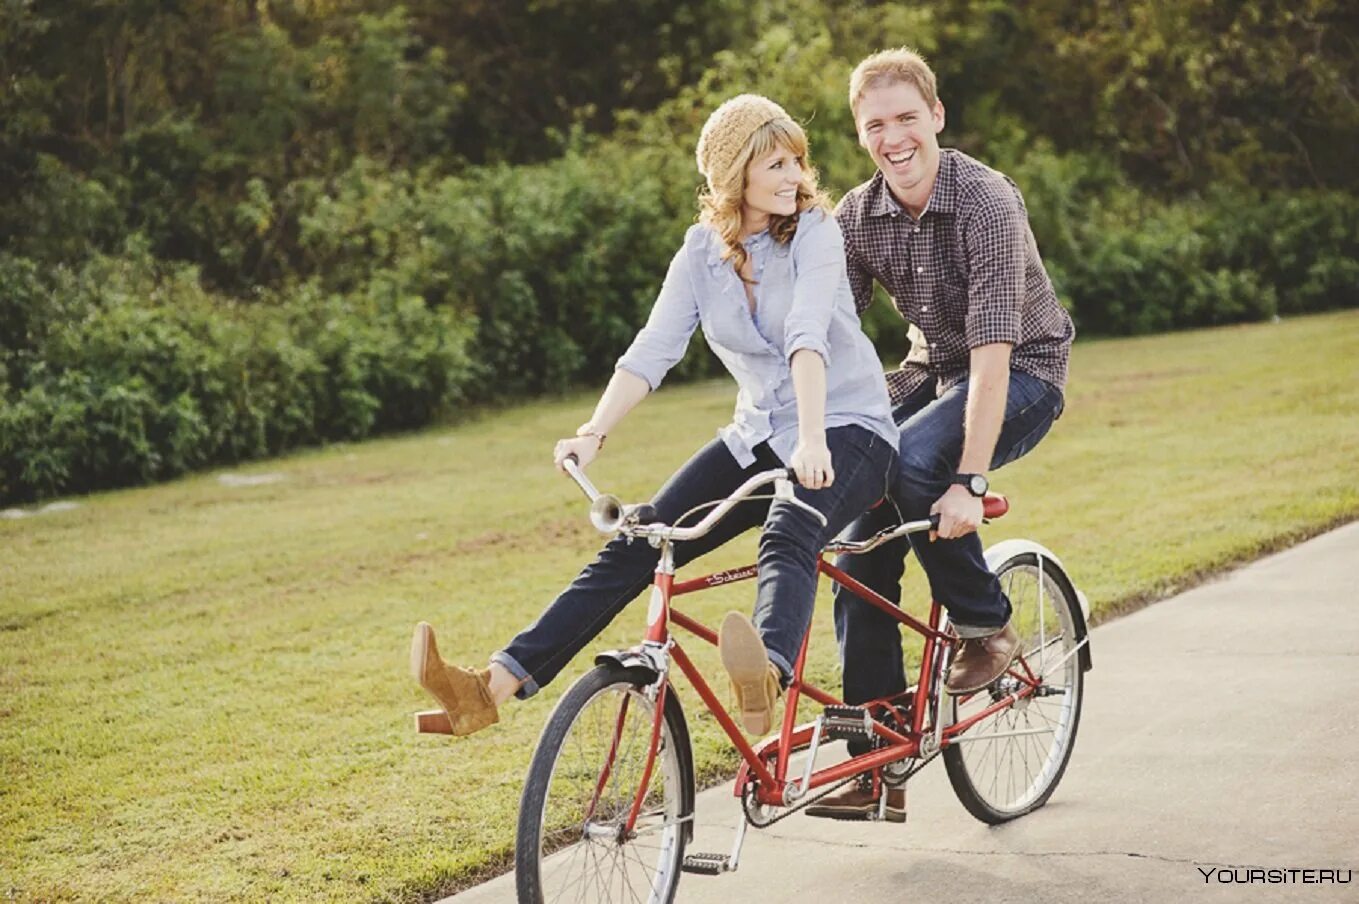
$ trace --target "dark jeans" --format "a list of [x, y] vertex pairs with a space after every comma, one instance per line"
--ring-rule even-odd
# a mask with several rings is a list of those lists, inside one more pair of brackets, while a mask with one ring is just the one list
[[[675, 563], [678, 568], [751, 528], [763, 524], [757, 560], [759, 571], [754, 621], [786, 683], [812, 616], [817, 575], [816, 562], [823, 546], [883, 495], [896, 468], [896, 453], [889, 442], [863, 427], [847, 426], [828, 429], [826, 435], [836, 479], [831, 487], [814, 491], [798, 486], [794, 494], [827, 517], [825, 528], [809, 513], [784, 501], [757, 500], [736, 506], [706, 537], [675, 545]], [[548, 682], [652, 582], [660, 552], [643, 541], [615, 537], [535, 621], [492, 658], [525, 682], [518, 695], [527, 698]], [[743, 469], [719, 439], [703, 447], [661, 488], [652, 501], [661, 521], [673, 523], [696, 505], [726, 497], [756, 472], [784, 466], [765, 443], [756, 448], [756, 463]], [[706, 514], [705, 510], [683, 521], [690, 525]]]
[[[900, 583], [908, 550], [913, 548], [926, 574], [933, 598], [947, 609], [950, 620], [961, 636], [984, 636], [1007, 623], [1011, 608], [994, 574], [986, 567], [981, 539], [975, 531], [959, 539], [930, 541], [924, 534], [901, 538], [863, 555], [842, 555], [836, 565], [893, 603], [900, 604]], [[889, 497], [895, 506], [883, 505], [861, 517], [850, 530], [854, 539], [866, 538], [899, 521], [928, 518], [930, 508], [950, 486], [962, 453], [967, 380], [935, 399], [936, 383], [931, 380], [899, 406], [894, 414], [901, 428], [899, 469]], [[843, 690], [846, 703], [859, 703], [896, 694], [906, 689], [899, 623], [842, 587], [836, 586], [834, 615], [843, 666]], [[1011, 372], [1005, 416], [990, 467], [994, 470], [1026, 454], [1044, 437], [1063, 408], [1063, 395], [1056, 387], [1024, 373]]]

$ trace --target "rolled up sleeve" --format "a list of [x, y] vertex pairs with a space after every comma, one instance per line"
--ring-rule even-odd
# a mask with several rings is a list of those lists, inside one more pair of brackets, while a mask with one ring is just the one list
[[840, 228], [846, 261], [847, 273], [857, 313], [862, 316], [874, 299], [873, 278], [864, 263], [861, 252], [850, 237], [855, 233], [853, 226], [855, 214], [851, 205], [847, 204], [850, 196], [845, 196], [837, 206], [835, 213], [836, 224]]
[[639, 332], [627, 350], [617, 361], [615, 368], [625, 370], [644, 380], [653, 391], [659, 386], [667, 373], [684, 355], [690, 339], [699, 323], [699, 309], [688, 270], [689, 243], [685, 243], [673, 258], [661, 289], [645, 326]]
[[1012, 188], [1004, 187], [979, 200], [963, 231], [969, 264], [968, 283], [968, 306], [965, 328], [967, 346], [972, 348], [995, 343], [1018, 344], [1021, 334], [1021, 318], [1025, 295], [1025, 257], [1028, 223], [1021, 199]]
[[828, 368], [831, 364], [828, 333], [837, 291], [846, 274], [846, 261], [841, 231], [834, 219], [818, 212], [804, 214], [794, 254], [795, 275], [791, 308], [785, 324], [784, 355], [789, 360], [797, 350], [808, 349], [819, 353]]

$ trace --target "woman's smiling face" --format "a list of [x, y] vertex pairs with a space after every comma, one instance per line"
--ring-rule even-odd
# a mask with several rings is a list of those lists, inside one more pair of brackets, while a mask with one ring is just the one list
[[791, 216], [797, 212], [797, 192], [804, 175], [803, 163], [800, 157], [784, 146], [776, 145], [772, 150], [751, 160], [746, 171], [746, 185], [743, 197], [743, 219], [747, 226], [746, 232], [755, 232], [767, 225], [771, 216]]

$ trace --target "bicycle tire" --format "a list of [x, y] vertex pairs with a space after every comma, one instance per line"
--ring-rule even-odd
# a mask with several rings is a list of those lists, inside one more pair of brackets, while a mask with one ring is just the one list
[[[1052, 559], [1030, 551], [1008, 557], [995, 571], [1012, 604], [1012, 623], [1020, 634], [1022, 656], [1036, 675], [1049, 674], [1043, 683], [1044, 693], [1021, 701], [975, 724], [942, 751], [948, 777], [960, 802], [977, 820], [998, 825], [1026, 814], [1044, 805], [1057, 787], [1069, 763], [1079, 725], [1084, 686], [1082, 656], [1075, 650], [1085, 634], [1084, 621], [1072, 583]], [[998, 700], [1020, 685], [1014, 678], [1003, 676], [989, 688], [966, 699], [950, 698], [954, 723]], [[1059, 635], [1050, 634], [1051, 627], [1060, 627]]]
[[[679, 881], [685, 846], [691, 835], [695, 793], [690, 744], [681, 706], [671, 688], [666, 693], [662, 733], [647, 794], [632, 837], [619, 837], [644, 770], [655, 705], [644, 691], [650, 675], [611, 663], [599, 666], [579, 678], [560, 700], [544, 728], [531, 764], [521, 801], [516, 842], [516, 884], [520, 904], [552, 904], [557, 901], [642, 901], [671, 904]], [[604, 783], [599, 781], [612, 750], [613, 758]]]

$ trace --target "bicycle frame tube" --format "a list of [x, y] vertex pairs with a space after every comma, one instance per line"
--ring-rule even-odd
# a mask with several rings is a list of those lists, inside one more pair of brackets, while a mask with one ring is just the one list
[[[797, 703], [804, 696], [823, 705], [844, 705], [835, 696], [802, 680], [810, 634], [805, 636], [795, 663], [779, 735], [761, 743], [758, 750], [753, 747], [677, 640], [670, 637], [670, 622], [714, 646], [718, 641], [717, 633], [671, 606], [674, 597], [757, 577], [757, 568], [754, 564], [675, 583], [673, 557], [669, 541], [664, 541], [648, 614], [647, 644], [662, 646], [688, 680], [758, 781], [760, 803], [783, 806], [791, 752], [809, 742], [813, 726], [796, 724]], [[812, 773], [803, 792], [843, 780], [894, 761], [921, 755], [922, 739], [930, 724], [944, 747], [977, 722], [1033, 693], [1040, 682], [1020, 659], [1025, 674], [1009, 673], [1022, 687], [962, 722], [939, 729], [942, 688], [938, 686], [938, 664], [956, 639], [940, 630], [942, 611], [937, 602], [932, 603], [928, 622], [922, 622], [819, 556], [817, 570], [925, 638], [919, 674], [915, 687], [910, 728], [901, 733], [875, 721], [871, 730], [888, 745]], [[647, 770], [635, 799], [626, 830], [631, 831], [642, 804], [659, 743], [667, 679], [663, 676], [654, 714]]]
[[[793, 679], [786, 690], [786, 700], [783, 720], [780, 734], [780, 738], [789, 738], [794, 730], [798, 699], [801, 693], [802, 684], [799, 677], [803, 674], [810, 635], [809, 630], [804, 636], [799, 652], [793, 665]], [[791, 753], [791, 744], [781, 743], [778, 749], [775, 772], [775, 779], [780, 786], [786, 782], [788, 763]]]
[[849, 590], [866, 602], [885, 612], [898, 621], [920, 634], [928, 640], [942, 641], [947, 644], [953, 644], [952, 638], [938, 630], [938, 603], [932, 603], [930, 623], [925, 624], [908, 614], [873, 590], [850, 576], [840, 569], [820, 559], [818, 570]]
[[[810, 634], [806, 635], [794, 665], [794, 674], [786, 693], [787, 698], [781, 729], [776, 739], [771, 772], [766, 755], [770, 742], [764, 742], [758, 752], [748, 741], [678, 642], [669, 640], [669, 652], [759, 782], [762, 802], [780, 804], [787, 782], [789, 760], [796, 743], [807, 744], [812, 728], [796, 724], [797, 702], [804, 696], [823, 705], [841, 705], [843, 701], [802, 679]], [[917, 687], [912, 726], [905, 735], [878, 723], [872, 729], [891, 746], [813, 773], [805, 790], [847, 778], [863, 770], [918, 754], [928, 701], [934, 685], [929, 679], [942, 649], [953, 644], [953, 638], [938, 630], [940, 616], [938, 604], [933, 605], [928, 625], [911, 616], [819, 556], [818, 570], [926, 638], [926, 653]], [[747, 580], [757, 576], [757, 566], [749, 565], [668, 585], [664, 606], [667, 620], [715, 646], [717, 633], [672, 607], [673, 597]]]

